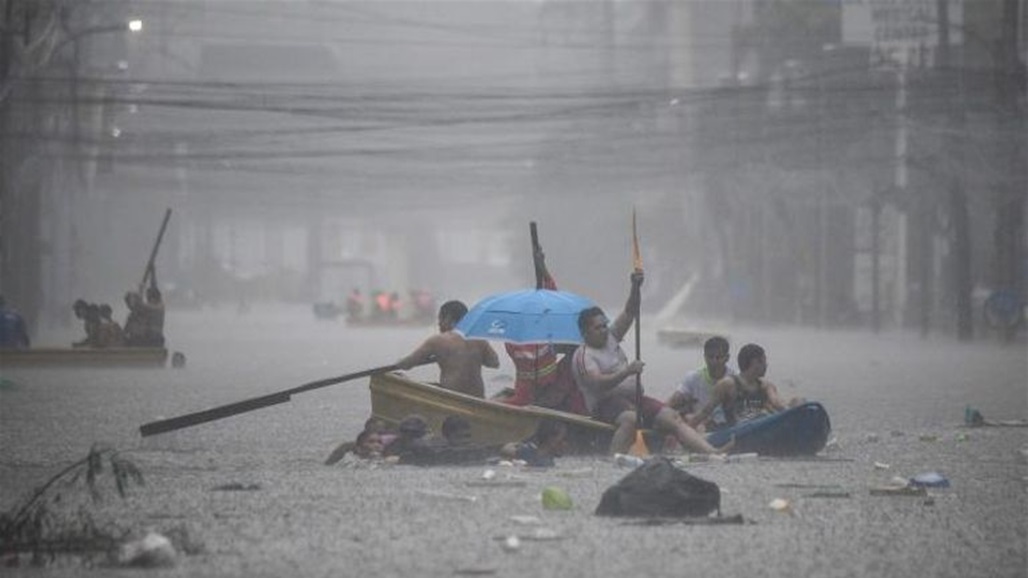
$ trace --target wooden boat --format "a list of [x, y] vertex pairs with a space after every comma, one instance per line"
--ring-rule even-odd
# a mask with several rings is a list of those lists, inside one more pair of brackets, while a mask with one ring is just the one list
[[[572, 453], [607, 453], [614, 427], [584, 416], [532, 406], [519, 407], [443, 389], [435, 385], [415, 381], [396, 373], [380, 373], [372, 376], [370, 382], [372, 415], [395, 427], [407, 415], [418, 414], [424, 417], [433, 431], [440, 432], [443, 420], [452, 415], [459, 415], [471, 423], [472, 441], [477, 445], [496, 445], [524, 439], [532, 435], [540, 419], [547, 418], [556, 419], [568, 424], [571, 449]], [[731, 453], [756, 453], [769, 456], [799, 456], [816, 454], [824, 448], [831, 430], [828, 414], [819, 403], [809, 402], [785, 411], [744, 422], [733, 427], [709, 433], [706, 438], [714, 446], [724, 445], [734, 434], [736, 441]], [[655, 432], [646, 432], [650, 450], [659, 451], [663, 437]]]
[[164, 367], [168, 357], [168, 350], [164, 348], [143, 347], [93, 348], [42, 347], [26, 349], [0, 349], [0, 367]]
[[460, 415], [471, 424], [472, 440], [475, 445], [488, 446], [523, 440], [533, 434], [539, 421], [545, 418], [555, 419], [568, 424], [570, 452], [575, 453], [602, 453], [607, 452], [614, 429], [612, 426], [584, 416], [534, 406], [520, 407], [475, 397], [444, 389], [434, 385], [412, 380], [397, 373], [380, 373], [372, 376], [370, 382], [372, 415], [394, 426], [408, 414], [418, 414], [424, 417], [433, 431], [439, 432], [443, 421], [450, 415]]
[[769, 456], [790, 456], [813, 455], [825, 448], [831, 429], [830, 421], [826, 411], [820, 403], [808, 402], [787, 410], [743, 422], [729, 428], [718, 430], [707, 435], [707, 440], [713, 445], [718, 446], [726, 444], [733, 435], [736, 441], [731, 453], [756, 453]]

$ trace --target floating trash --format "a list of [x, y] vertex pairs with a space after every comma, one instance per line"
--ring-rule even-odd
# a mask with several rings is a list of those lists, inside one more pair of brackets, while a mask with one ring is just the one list
[[907, 487], [909, 484], [909, 480], [903, 477], [899, 476], [895, 476], [890, 479], [889, 485], [893, 487], [899, 487], [897, 488]]
[[244, 484], [236, 482], [214, 486], [210, 491], [257, 491], [261, 489], [260, 485], [255, 483], [249, 484]]
[[636, 468], [644, 464], [645, 460], [643, 458], [619, 453], [614, 455], [614, 461], [618, 466], [626, 468]]
[[561, 488], [551, 486], [543, 489], [541, 496], [542, 505], [545, 509], [552, 510], [570, 510], [573, 506], [573, 502], [567, 493]]
[[171, 542], [167, 537], [155, 532], [150, 532], [141, 539], [128, 542], [120, 547], [117, 558], [119, 564], [126, 566], [153, 568], [174, 566], [176, 559], [176, 552]]
[[504, 541], [502, 546], [505, 551], [509, 552], [513, 552], [519, 550], [521, 546], [521, 541], [517, 535], [511, 535], [506, 537]]
[[874, 469], [885, 470], [890, 469], [890, 464], [875, 461], [873, 464]]
[[486, 469], [482, 474], [481, 478], [484, 480], [491, 480], [495, 478], [496, 474], [495, 470], [490, 469]]
[[875, 496], [927, 496], [926, 488], [905, 486], [901, 487], [889, 486], [888, 487], [870, 488], [870, 495]]
[[536, 525], [541, 524], [541, 519], [535, 516], [527, 515], [512, 515], [509, 519], [517, 524], [524, 525]]
[[820, 491], [807, 494], [803, 497], [810, 498], [816, 498], [839, 499], [847, 499], [851, 497], [850, 493], [845, 491], [841, 492]]
[[937, 472], [926, 472], [914, 476], [910, 480], [910, 485], [916, 487], [933, 487], [942, 488], [949, 487], [950, 483], [948, 479]]
[[776, 498], [769, 503], [769, 508], [775, 511], [780, 512], [791, 513], [791, 505], [789, 501], [781, 498]]
[[965, 425], [969, 427], [979, 427], [985, 425], [985, 420], [981, 412], [969, 405], [965, 406], [964, 419]]

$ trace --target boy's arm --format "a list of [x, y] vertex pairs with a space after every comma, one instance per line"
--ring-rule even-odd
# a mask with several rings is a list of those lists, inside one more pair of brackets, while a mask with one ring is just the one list
[[716, 408], [728, 402], [733, 383], [729, 378], [722, 378], [714, 387], [709, 401], [700, 411], [692, 416], [688, 423], [691, 427], [695, 428], [705, 423], [711, 416]]
[[782, 411], [786, 409], [786, 406], [782, 402], [778, 394], [777, 386], [770, 382], [765, 381], [763, 382], [767, 398], [767, 402], [768, 406], [775, 411]]
[[696, 399], [687, 393], [683, 392], [680, 388], [671, 394], [666, 404], [673, 409], [680, 411], [695, 403]]

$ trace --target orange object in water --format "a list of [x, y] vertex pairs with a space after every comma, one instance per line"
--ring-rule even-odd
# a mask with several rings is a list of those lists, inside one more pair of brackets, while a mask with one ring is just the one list
[[629, 455], [640, 457], [649, 457], [651, 454], [646, 444], [642, 430], [637, 430], [635, 440], [629, 450]]

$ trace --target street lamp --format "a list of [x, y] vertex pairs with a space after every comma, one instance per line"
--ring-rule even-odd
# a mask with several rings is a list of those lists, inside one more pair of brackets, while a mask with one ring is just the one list
[[[66, 19], [62, 19], [62, 27], [67, 33], [66, 38], [56, 45], [52, 53], [56, 53], [65, 46], [71, 43], [73, 48], [70, 81], [70, 94], [72, 106], [72, 135], [74, 152], [77, 156], [81, 139], [79, 91], [79, 76], [81, 65], [81, 41], [85, 38], [92, 36], [111, 33], [126, 32], [133, 34], [140, 33], [143, 29], [143, 20], [136, 18], [110, 24], [104, 24], [92, 26], [76, 31], [70, 31]], [[77, 171], [81, 179], [81, 176], [81, 166]]]
[[[81, 111], [79, 77], [81, 70], [81, 44], [84, 39], [104, 34], [123, 33], [137, 34], [143, 30], [143, 21], [135, 18], [118, 22], [90, 26], [74, 31], [68, 24], [67, 14], [61, 20], [61, 26], [65, 33], [65, 37], [55, 45], [50, 54], [55, 55], [68, 45], [72, 45], [72, 61], [70, 65], [69, 86], [71, 105], [72, 153], [74, 157], [73, 165], [74, 169], [73, 174], [76, 181], [76, 189], [80, 190], [88, 187], [81, 147]], [[79, 246], [78, 229], [76, 222], [80, 194], [71, 192], [67, 208], [69, 215], [68, 223], [72, 257], [68, 264], [67, 281], [66, 286], [72, 290], [77, 290], [77, 266]]]

